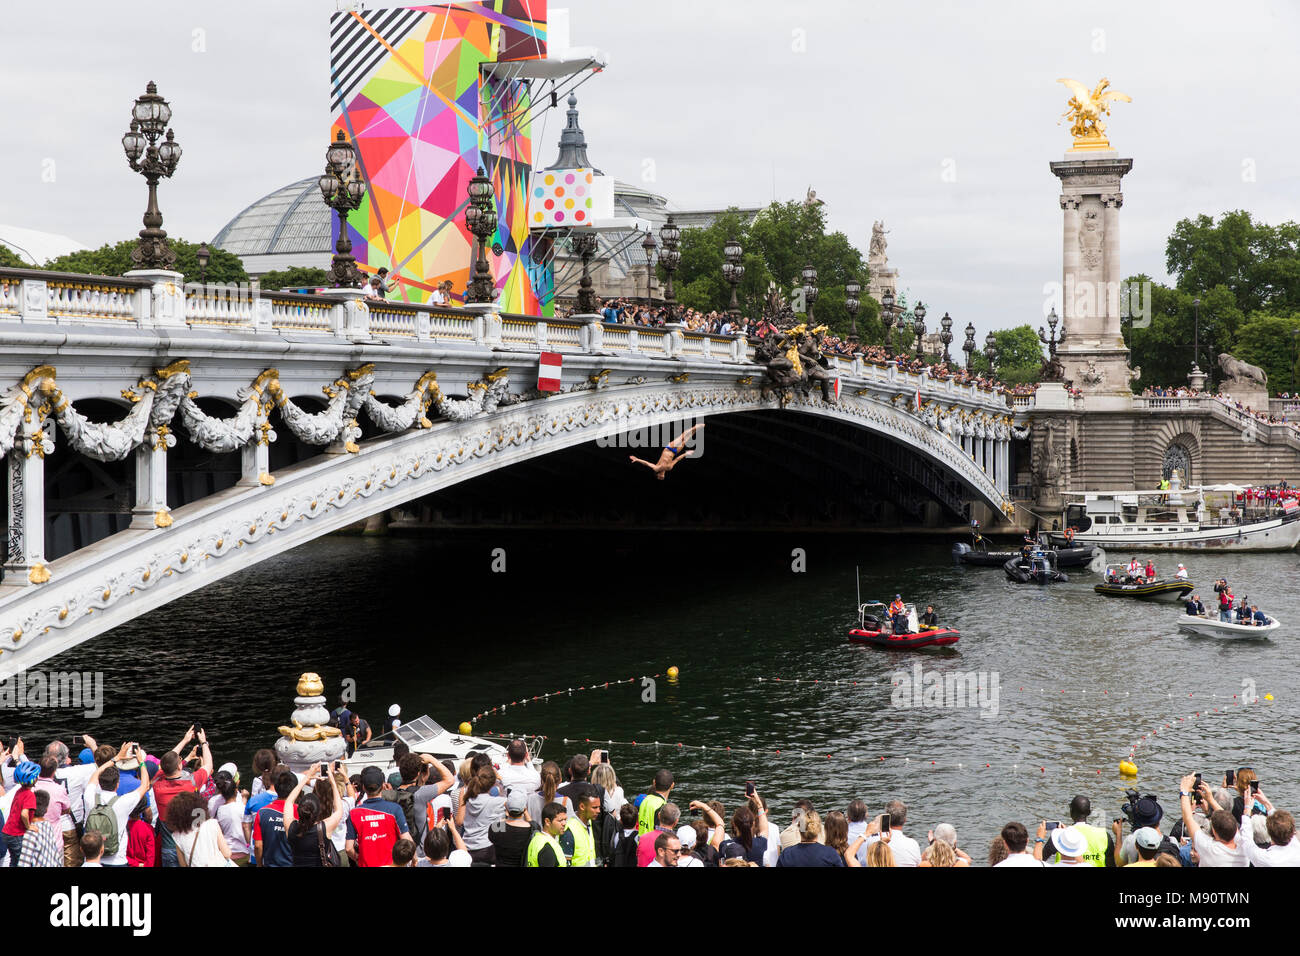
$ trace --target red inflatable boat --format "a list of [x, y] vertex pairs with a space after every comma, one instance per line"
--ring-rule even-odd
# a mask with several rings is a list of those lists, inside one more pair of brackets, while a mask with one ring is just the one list
[[917, 617], [914, 605], [905, 605], [909, 626], [909, 632], [895, 634], [889, 628], [889, 620], [886, 605], [874, 602], [860, 605], [859, 610], [859, 627], [850, 630], [848, 637], [850, 642], [866, 644], [898, 650], [912, 649], [930, 646], [941, 646], [954, 644], [959, 640], [960, 632], [956, 629], [941, 627], [936, 629], [922, 630], [917, 627]]

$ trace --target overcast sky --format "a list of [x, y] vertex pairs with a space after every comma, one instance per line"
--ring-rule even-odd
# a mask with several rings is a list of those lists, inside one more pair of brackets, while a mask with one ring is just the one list
[[[1124, 183], [1122, 268], [1164, 277], [1164, 242], [1178, 218], [1244, 207], [1269, 223], [1298, 218], [1300, 131], [1295, 108], [1300, 5], [1289, 2], [1007, 2], [833, 2], [569, 0], [572, 44], [603, 48], [611, 65], [578, 92], [593, 163], [624, 181], [648, 184], [678, 208], [723, 207], [802, 197], [810, 184], [827, 204], [830, 223], [866, 251], [873, 219], [886, 221], [890, 260], [910, 298], [984, 330], [1040, 320], [1044, 283], [1060, 279], [1060, 190], [1047, 165], [1069, 147], [1067, 127], [1055, 125], [1069, 94], [1055, 79], [1070, 76], [1091, 86], [1103, 75], [1135, 101], [1116, 104], [1108, 123], [1112, 144], [1135, 164]], [[239, 210], [276, 187], [320, 171], [328, 135], [328, 21], [336, 0], [224, 0], [220, 3], [62, 0], [8, 10], [0, 40], [0, 103], [7, 121], [0, 222], [61, 233], [93, 246], [135, 234], [145, 201], [144, 181], [127, 167], [120, 144], [133, 99], [152, 78], [174, 107], [173, 128], [185, 151], [177, 175], [160, 189], [168, 233], [194, 241], [210, 238]], [[535, 128], [542, 162], [553, 161], [562, 110]]]

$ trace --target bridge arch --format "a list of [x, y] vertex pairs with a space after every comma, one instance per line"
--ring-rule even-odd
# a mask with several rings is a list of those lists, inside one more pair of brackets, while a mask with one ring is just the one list
[[639, 379], [623, 385], [590, 385], [548, 397], [500, 404], [494, 410], [461, 420], [443, 420], [357, 443], [352, 454], [332, 444], [327, 452], [277, 470], [271, 483], [239, 484], [172, 509], [168, 527], [126, 529], [48, 564], [49, 580], [0, 600], [0, 670], [11, 672], [32, 665], [218, 579], [372, 515], [502, 467], [596, 440], [612, 440], [631, 429], [662, 426], [686, 417], [708, 418], [742, 412], [784, 413], [798, 419], [837, 421], [907, 449], [955, 489], [961, 483], [972, 497], [997, 507], [1002, 498], [992, 480], [959, 446], [906, 408], [908, 403], [875, 395], [843, 396], [838, 404], [816, 397], [764, 398], [759, 387], [734, 381], [689, 384]]

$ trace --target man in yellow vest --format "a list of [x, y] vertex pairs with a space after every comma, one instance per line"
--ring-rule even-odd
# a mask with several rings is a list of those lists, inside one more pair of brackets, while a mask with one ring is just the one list
[[639, 807], [638, 818], [638, 835], [643, 835], [654, 830], [657, 825], [657, 815], [659, 811], [667, 802], [670, 794], [675, 785], [675, 781], [671, 772], [665, 769], [660, 769], [655, 775], [653, 791], [642, 799]]
[[[1117, 865], [1115, 858], [1115, 842], [1113, 833], [1109, 830], [1089, 825], [1086, 821], [1091, 814], [1090, 799], [1083, 795], [1076, 795], [1070, 803], [1070, 814], [1073, 828], [1079, 831], [1085, 839], [1086, 848], [1083, 854], [1084, 864], [1096, 867], [1113, 867]], [[1044, 860], [1059, 861], [1059, 854], [1049, 858], [1045, 853]]]
[[599, 814], [601, 807], [601, 798], [593, 793], [578, 798], [574, 815], [567, 818], [565, 830], [559, 837], [560, 846], [569, 861], [568, 865], [572, 867], [591, 867], [596, 865], [596, 843], [594, 834], [593, 821]]
[[559, 841], [560, 834], [564, 832], [567, 824], [567, 814], [563, 804], [553, 802], [546, 805], [542, 811], [541, 829], [533, 835], [527, 849], [525, 867], [564, 867], [568, 865], [564, 852]]

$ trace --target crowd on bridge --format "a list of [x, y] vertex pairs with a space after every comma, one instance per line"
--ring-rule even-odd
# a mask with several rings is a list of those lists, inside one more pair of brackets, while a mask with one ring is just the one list
[[[744, 316], [734, 316], [726, 312], [711, 311], [706, 313], [690, 308], [657, 306], [624, 298], [604, 300], [600, 312], [604, 322], [646, 328], [662, 328], [679, 323], [685, 331], [701, 334], [743, 336], [750, 339], [761, 339], [776, 327], [764, 319], [754, 320]], [[883, 346], [851, 341], [828, 333], [821, 342], [824, 354], [860, 358], [865, 362], [881, 368], [894, 367], [901, 371], [917, 374], [924, 372], [930, 379], [938, 381], [952, 380], [958, 384], [970, 384], [984, 390], [1014, 396], [1030, 396], [1038, 389], [1038, 383], [1007, 385], [991, 377], [976, 374], [958, 364], [945, 361], [929, 362], [908, 353], [894, 354]]]
[[[1299, 866], [1300, 848], [1292, 813], [1274, 806], [1251, 767], [1229, 772], [1218, 785], [1188, 773], [1176, 794], [1129, 794], [1110, 826], [1082, 794], [1061, 807], [1061, 820], [1013, 821], [965, 846], [949, 822], [933, 822], [921, 840], [915, 809], [897, 796], [874, 808], [859, 796], [828, 807], [796, 795], [774, 795], [752, 781], [739, 782], [729, 793], [687, 793], [672, 771], [662, 767], [647, 780], [623, 781], [602, 750], [536, 766], [524, 739], [512, 740], [497, 764], [481, 750], [460, 764], [410, 752], [399, 740], [388, 772], [372, 766], [350, 775], [344, 761], [296, 773], [279, 763], [273, 749], [258, 750], [245, 768], [217, 760], [205, 729], [192, 726], [172, 749], [155, 758], [142, 743], [99, 744], [90, 736], [50, 741], [30, 754], [22, 738], [12, 738], [0, 752], [1, 865], [21, 867], [446, 866], [551, 867], [584, 866], [702, 867], [731, 866], [807, 867], [1132, 866], [1144, 867]], [[358, 717], [350, 722], [356, 739], [372, 737], [369, 725]]]

